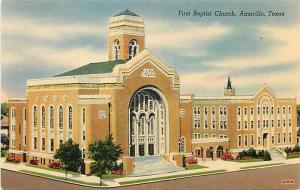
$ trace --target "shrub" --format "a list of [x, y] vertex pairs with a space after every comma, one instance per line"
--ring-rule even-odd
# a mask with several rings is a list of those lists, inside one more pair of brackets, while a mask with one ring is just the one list
[[29, 163], [33, 165], [38, 165], [39, 161], [36, 159], [31, 159]]
[[233, 156], [229, 153], [228, 152], [224, 152], [221, 156], [221, 159], [224, 160], [233, 160]]
[[292, 148], [290, 147], [288, 147], [283, 150], [288, 154], [291, 152], [292, 152]]
[[264, 159], [263, 157], [264, 161], [270, 161], [271, 160], [271, 156], [269, 152], [267, 151], [265, 151], [264, 154]]
[[186, 159], [186, 161], [187, 164], [197, 164], [198, 163], [198, 159], [196, 157], [192, 156]]
[[122, 161], [119, 165], [117, 162], [114, 162], [112, 169], [113, 170], [119, 170], [123, 171], [123, 165]]
[[260, 158], [264, 158], [265, 152], [264, 150], [260, 150], [257, 155], [259, 159]]
[[256, 151], [254, 148], [249, 148], [247, 151], [247, 156], [254, 158], [258, 157], [257, 156]]
[[48, 165], [48, 167], [56, 169], [58, 169], [62, 168], [62, 164], [60, 162], [56, 161], [52, 162]]
[[241, 159], [246, 156], [248, 156], [247, 151], [245, 150], [241, 151], [243, 152], [239, 152], [238, 158]]
[[292, 151], [293, 152], [300, 152], [300, 146], [297, 144], [296, 144]]

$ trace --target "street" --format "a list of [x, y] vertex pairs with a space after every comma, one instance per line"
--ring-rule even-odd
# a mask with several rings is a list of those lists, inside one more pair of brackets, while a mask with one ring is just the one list
[[[247, 190], [258, 190], [263, 189], [268, 190], [295, 189], [300, 188], [300, 164], [295, 164], [297, 165], [282, 166], [252, 170], [233, 172], [221, 174], [180, 179], [168, 181], [123, 187], [107, 188], [104, 189], [125, 190], [136, 190], [140, 189], [155, 190], [163, 189], [164, 190], [177, 190], [186, 189], [190, 190], [207, 189], [214, 190], [227, 189], [234, 190], [238, 189]], [[2, 170], [1, 173], [2, 186], [4, 190], [54, 190], [61, 189], [84, 190], [95, 189], [95, 188], [80, 186], [66, 183], [19, 173], [6, 170]]]

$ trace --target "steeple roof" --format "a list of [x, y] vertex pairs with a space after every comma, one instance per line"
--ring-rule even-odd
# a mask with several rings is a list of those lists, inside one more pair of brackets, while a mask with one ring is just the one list
[[128, 9], [125, 10], [115, 15], [114, 16], [114, 17], [124, 15], [132, 16], [136, 16], [139, 17], [139, 15], [137, 15], [137, 14], [133, 12]]

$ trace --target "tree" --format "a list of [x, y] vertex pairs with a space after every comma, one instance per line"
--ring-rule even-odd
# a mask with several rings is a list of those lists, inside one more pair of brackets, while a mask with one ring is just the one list
[[114, 144], [112, 135], [107, 136], [104, 140], [97, 140], [91, 144], [90, 144], [88, 148], [88, 152], [89, 156], [93, 161], [90, 166], [91, 170], [91, 172], [89, 173], [96, 175], [100, 180], [100, 187], [102, 184], [103, 175], [108, 173], [113, 169], [114, 165], [114, 164], [119, 158], [122, 153], [122, 151], [119, 145]]
[[7, 103], [1, 103], [1, 114], [7, 116], [8, 116], [8, 107]]
[[300, 115], [300, 105], [297, 105], [297, 111], [299, 117]]
[[82, 160], [82, 153], [79, 147], [79, 144], [73, 143], [72, 139], [69, 139], [69, 140], [62, 144], [60, 146], [56, 151], [54, 157], [55, 159], [59, 159], [59, 161], [63, 164], [63, 168], [65, 171], [65, 178], [67, 181], [67, 176], [69, 171], [78, 171], [79, 167], [81, 166]]
[[5, 145], [6, 146], [10, 145], [9, 144], [9, 139], [7, 135], [3, 134], [1, 134], [1, 144]]

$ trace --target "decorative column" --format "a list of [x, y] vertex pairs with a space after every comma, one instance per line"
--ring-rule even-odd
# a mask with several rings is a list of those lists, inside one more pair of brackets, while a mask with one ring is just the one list
[[138, 119], [136, 119], [135, 124], [135, 130], [134, 128], [135, 132], [135, 156], [139, 156], [139, 150], [138, 135], [139, 135], [138, 132], [139, 126], [140, 124]]
[[144, 124], [145, 128], [145, 132], [144, 141], [145, 139], [144, 146], [145, 156], [148, 156], [149, 155], [148, 150], [148, 135], [149, 123], [149, 119], [145, 119], [145, 126]]

